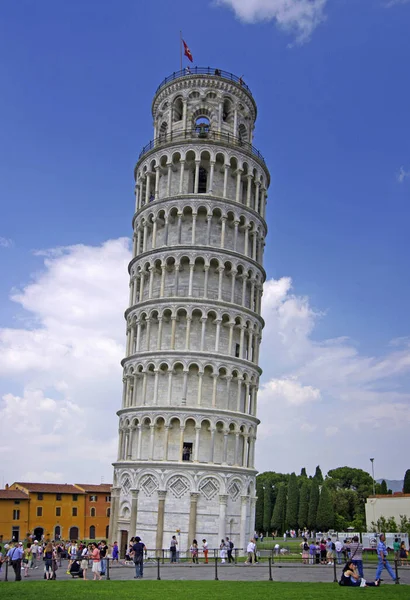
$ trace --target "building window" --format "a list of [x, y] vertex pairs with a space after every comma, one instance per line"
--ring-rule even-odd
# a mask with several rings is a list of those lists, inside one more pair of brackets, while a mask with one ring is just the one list
[[106, 512], [106, 516], [109, 517], [110, 517], [110, 508], [107, 508]]
[[237, 343], [235, 345], [235, 357], [239, 358], [240, 354], [240, 345], [241, 344]]
[[19, 500], [15, 500], [14, 503], [15, 505], [19, 505], [20, 503], [20, 501]]
[[38, 517], [42, 517], [43, 515], [43, 510], [41, 506], [39, 506], [38, 508], [37, 506], [36, 515]]
[[77, 507], [73, 507], [72, 510], [72, 516], [75, 517], [77, 516]]
[[56, 507], [56, 516], [59, 517], [61, 516], [61, 507]]
[[105, 502], [109, 502], [111, 501], [111, 497], [110, 495], [105, 497]]
[[91, 495], [89, 498], [90, 502], [96, 502], [98, 498], [97, 497], [96, 495]]
[[39, 501], [43, 500], [43, 495], [42, 493], [38, 493], [37, 496], [37, 500], [41, 500]]
[[14, 510], [13, 511], [13, 520], [19, 520], [20, 518], [20, 510], [16, 509]]
[[90, 515], [91, 517], [95, 517], [96, 515], [96, 510], [95, 508], [91, 508], [90, 511]]
[[90, 525], [89, 532], [89, 539], [95, 539], [95, 527], [93, 524], [91, 527]]
[[207, 191], [207, 172], [205, 168], [201, 167], [199, 168], [198, 183], [198, 193], [206, 193]]
[[12, 529], [12, 539], [14, 542], [18, 542], [20, 538], [19, 537], [19, 532], [20, 528], [18, 526], [14, 526]]
[[57, 494], [56, 495], [56, 501], [61, 501], [62, 499], [62, 495], [63, 494], [59, 493]]
[[73, 494], [72, 496], [72, 500], [75, 502], [76, 501], [78, 501], [78, 496], [77, 494]]

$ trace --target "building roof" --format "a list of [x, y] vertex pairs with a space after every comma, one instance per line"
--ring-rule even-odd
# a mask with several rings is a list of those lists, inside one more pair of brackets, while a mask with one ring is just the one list
[[104, 484], [106, 483], [98, 484], [83, 484], [77, 483], [76, 486], [82, 490], [88, 493], [88, 492], [99, 493], [109, 493], [111, 492], [112, 484]]
[[21, 490], [11, 489], [4, 489], [0, 490], [0, 500], [2, 499], [13, 500], [28, 500], [28, 495], [22, 491]]
[[44, 483], [16, 482], [12, 485], [20, 489], [27, 490], [28, 492], [41, 493], [53, 493], [82, 494], [85, 493], [74, 485], [70, 484], [54, 484]]

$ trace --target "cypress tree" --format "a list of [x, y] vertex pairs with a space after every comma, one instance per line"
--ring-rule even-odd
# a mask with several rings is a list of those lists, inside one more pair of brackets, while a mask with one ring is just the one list
[[304, 481], [300, 490], [300, 492], [298, 518], [299, 527], [304, 528], [308, 526], [309, 501], [309, 485], [307, 481]]
[[321, 490], [317, 514], [317, 526], [319, 530], [326, 531], [333, 528], [335, 519], [334, 510], [331, 495], [326, 485], [323, 485]]
[[271, 486], [267, 484], [264, 489], [263, 516], [263, 531], [268, 534], [272, 515], [272, 491]]
[[383, 479], [381, 483], [380, 489], [380, 493], [386, 495], [388, 494], [388, 490], [386, 481]]
[[296, 473], [291, 473], [288, 484], [287, 493], [286, 518], [286, 525], [288, 528], [297, 529], [298, 525], [298, 518], [299, 496], [299, 491]]
[[255, 512], [255, 525], [256, 531], [263, 531], [264, 497], [264, 492], [263, 488], [262, 483], [257, 480], [256, 487], [256, 493], [258, 498], [256, 503]]
[[319, 465], [317, 465], [315, 473], [314, 478], [320, 486], [324, 479]]
[[309, 507], [308, 514], [308, 527], [311, 529], [316, 529], [316, 525], [317, 515], [319, 500], [319, 487], [317, 481], [313, 479], [310, 491]]
[[271, 521], [271, 525], [273, 530], [278, 530], [279, 533], [282, 533], [285, 529], [286, 502], [286, 488], [285, 484], [280, 484], [279, 487], [276, 502], [274, 507]]
[[301, 470], [300, 477], [307, 477], [306, 469], [304, 466]]
[[403, 493], [410, 493], [410, 469], [407, 469], [404, 477], [403, 488]]

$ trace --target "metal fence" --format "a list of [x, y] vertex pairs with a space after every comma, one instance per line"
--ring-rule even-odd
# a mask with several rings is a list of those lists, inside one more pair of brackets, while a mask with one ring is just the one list
[[233, 82], [238, 84], [246, 90], [250, 95], [251, 93], [249, 86], [245, 84], [242, 77], [239, 77], [227, 71], [221, 69], [208, 67], [188, 67], [174, 72], [163, 80], [159, 85], [156, 91], [156, 95], [162, 87], [175, 80], [183, 77], [199, 75], [205, 75], [219, 77]]

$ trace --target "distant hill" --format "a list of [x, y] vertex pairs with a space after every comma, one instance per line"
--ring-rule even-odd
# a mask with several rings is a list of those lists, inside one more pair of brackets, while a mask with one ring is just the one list
[[[403, 488], [403, 480], [390, 480], [386, 479], [387, 488], [392, 490], [392, 492], [401, 492]], [[378, 479], [377, 482], [380, 483], [384, 480], [382, 479]]]

